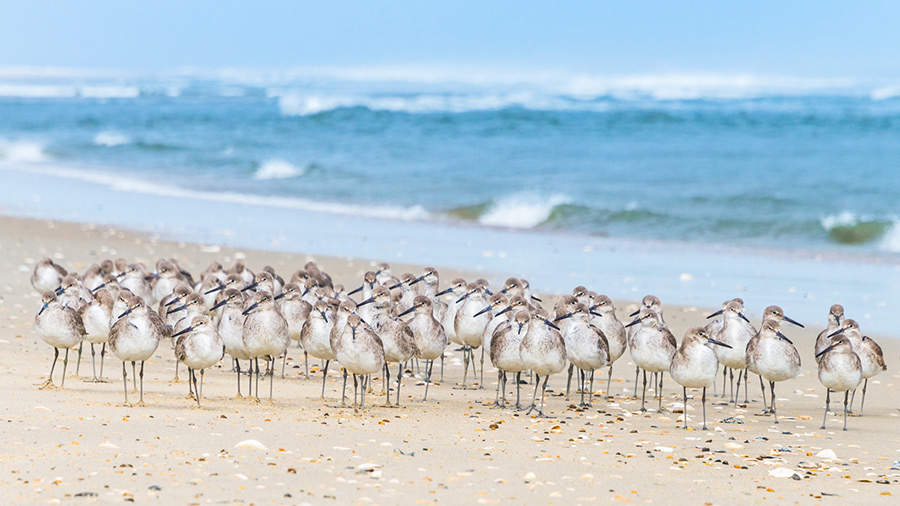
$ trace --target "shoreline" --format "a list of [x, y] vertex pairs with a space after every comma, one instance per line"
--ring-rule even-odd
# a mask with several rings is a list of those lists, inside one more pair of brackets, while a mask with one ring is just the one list
[[[321, 375], [305, 380], [302, 353], [290, 348], [287, 379], [275, 378], [275, 404], [234, 400], [234, 375], [221, 366], [207, 371], [202, 410], [186, 397], [186, 383], [171, 383], [174, 366], [171, 344], [164, 341], [147, 365], [144, 408], [123, 408], [119, 360], [107, 356], [105, 373], [110, 383], [90, 383], [89, 353], [78, 379], [70, 362], [65, 389], [39, 390], [33, 385], [46, 377], [52, 352], [34, 333], [33, 322], [39, 299], [29, 285], [30, 267], [46, 253], [68, 268], [82, 270], [99, 257], [116, 256], [151, 262], [162, 256], [176, 256], [191, 272], [203, 269], [210, 260], [242, 256], [255, 272], [267, 263], [284, 273], [308, 260], [305, 254], [212, 247], [199, 243], [168, 241], [117, 227], [4, 217], [0, 219], [0, 260], [9, 274], [0, 301], [0, 376], [9, 396], [0, 408], [0, 434], [8, 443], [0, 455], [7, 473], [0, 480], [0, 490], [21, 501], [58, 503], [80, 498], [89, 502], [134, 502], [317, 503], [389, 504], [500, 503], [586, 504], [624, 501], [675, 504], [747, 502], [769, 499], [828, 503], [828, 494], [888, 505], [899, 492], [900, 412], [896, 405], [898, 339], [881, 340], [890, 369], [870, 381], [865, 417], [851, 417], [848, 432], [840, 431], [840, 416], [828, 416], [828, 429], [819, 430], [824, 392], [816, 379], [812, 348], [818, 328], [789, 329], [804, 361], [801, 376], [777, 387], [780, 424], [758, 414], [759, 402], [735, 408], [714, 397], [708, 405], [710, 431], [701, 431], [699, 398], [689, 400], [689, 431], [680, 428], [681, 391], [666, 375], [662, 413], [640, 413], [640, 398], [631, 399], [633, 366], [627, 353], [615, 364], [613, 381], [598, 373], [597, 392], [612, 389], [613, 401], [596, 396], [593, 408], [580, 411], [563, 399], [564, 373], [551, 378], [547, 398], [548, 419], [530, 418], [511, 409], [491, 408], [497, 376], [487, 364], [484, 390], [459, 391], [452, 387], [462, 376], [461, 355], [448, 347], [445, 381], [430, 388], [428, 404], [420, 402], [423, 389], [414, 378], [404, 378], [402, 408], [381, 408], [382, 397], [370, 395], [371, 408], [359, 414], [337, 405], [340, 373], [330, 368], [325, 401], [318, 399]], [[368, 261], [315, 256], [315, 260], [339, 282], [359, 279]], [[706, 322], [700, 309], [666, 304], [666, 319], [679, 341], [686, 327]], [[443, 287], [455, 273], [440, 267]], [[412, 267], [387, 259], [397, 273]], [[617, 307], [620, 318], [631, 310], [624, 302]], [[750, 397], [758, 400], [758, 390], [751, 380]], [[522, 385], [526, 400], [532, 386]]]

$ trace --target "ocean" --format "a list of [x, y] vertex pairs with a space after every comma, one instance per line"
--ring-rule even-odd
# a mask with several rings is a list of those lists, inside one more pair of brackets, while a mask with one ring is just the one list
[[[123, 203], [177, 198], [212, 212], [252, 208], [294, 217], [285, 227], [311, 217], [330, 224], [352, 220], [427, 234], [443, 229], [462, 243], [445, 245], [452, 250], [473, 247], [467, 236], [510, 239], [477, 252], [477, 264], [499, 271], [525, 271], [530, 264], [516, 264], [505, 251], [534, 244], [567, 244], [581, 255], [610, 248], [658, 252], [665, 267], [656, 269], [676, 282], [703, 277], [703, 265], [669, 263], [666, 251], [680, 251], [682, 260], [712, 251], [751, 253], [752, 258], [833, 259], [860, 273], [868, 264], [882, 265], [895, 280], [900, 251], [900, 87], [752, 79], [541, 79], [504, 81], [292, 72], [273, 73], [227, 71], [146, 76], [123, 73], [31, 72], [0, 70], [0, 168], [18, 171], [0, 204], [5, 214], [105, 221], [175, 233], [185, 221], [174, 215], [156, 221], [109, 206], [121, 195]], [[389, 247], [350, 252], [307, 240], [291, 246], [300, 251], [375, 258]], [[204, 241], [234, 240], [234, 223], [192, 222]], [[91, 196], [77, 205], [40, 197], [74, 187], [75, 182]], [[290, 244], [290, 229], [243, 244], [256, 247]], [[722, 285], [698, 298], [677, 301], [718, 305], [727, 290]], [[417, 263], [437, 263], [433, 249], [422, 243]], [[565, 290], [565, 283], [548, 275], [543, 288]], [[626, 291], [620, 275], [620, 296], [641, 297], [633, 282]], [[889, 309], [893, 287], [873, 295]], [[864, 279], [852, 293], [868, 297]], [[208, 229], [231, 229], [231, 235], [215, 236]], [[450, 254], [447, 262], [461, 264], [463, 256]], [[730, 290], [752, 282], [736, 278]], [[802, 286], [793, 286], [792, 294], [809, 292]], [[884, 271], [870, 274], [884, 283]], [[654, 291], [650, 281], [639, 288]]]

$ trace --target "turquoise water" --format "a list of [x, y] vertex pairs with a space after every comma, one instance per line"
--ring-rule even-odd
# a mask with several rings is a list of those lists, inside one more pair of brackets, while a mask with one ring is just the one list
[[504, 87], [433, 82], [391, 82], [302, 78], [243, 81], [231, 79], [69, 78], [0, 80], [0, 161], [44, 161], [86, 176], [114, 175], [117, 182], [152, 193], [166, 189], [283, 199], [294, 207], [409, 219], [468, 222], [483, 225], [602, 236], [792, 249], [888, 253], [900, 251], [900, 229], [895, 229], [900, 199], [900, 99], [884, 91], [855, 89], [755, 90], [708, 89], [673, 98], [670, 90], [617, 88], [576, 94], [526, 85]]

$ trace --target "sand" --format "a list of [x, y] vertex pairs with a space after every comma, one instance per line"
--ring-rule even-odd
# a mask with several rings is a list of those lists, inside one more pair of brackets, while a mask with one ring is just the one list
[[[203, 408], [187, 397], [187, 383], [173, 383], [174, 361], [171, 344], [163, 342], [145, 370], [145, 408], [122, 407], [121, 361], [108, 354], [104, 371], [109, 383], [90, 383], [90, 355], [84, 355], [79, 378], [72, 359], [64, 389], [38, 390], [49, 370], [53, 350], [38, 339], [32, 322], [40, 304], [28, 281], [35, 261], [47, 254], [69, 269], [81, 270], [105, 257], [123, 257], [152, 263], [161, 256], [176, 256], [185, 268], [200, 271], [214, 258], [227, 263], [242, 254], [253, 270], [269, 264], [287, 276], [305, 263], [309, 256], [252, 251], [239, 252], [214, 246], [167, 242], [150, 236], [97, 226], [0, 217], [0, 263], [5, 273], [0, 291], [0, 376], [5, 394], [0, 421], [2, 438], [0, 488], [4, 502], [47, 504], [117, 503], [170, 504], [464, 504], [583, 504], [617, 502], [672, 504], [760, 503], [766, 501], [836, 504], [848, 501], [895, 504], [900, 491], [900, 415], [897, 402], [898, 340], [880, 338], [890, 369], [870, 382], [864, 417], [851, 417], [849, 432], [840, 431], [840, 416], [829, 415], [827, 430], [820, 430], [825, 391], [817, 382], [812, 350], [817, 329], [788, 329], [804, 360], [801, 377], [777, 386], [780, 425], [760, 412], [758, 384], [751, 382], [752, 403], [745, 408], [726, 405], [717, 397], [709, 407], [710, 431], [700, 431], [700, 399], [689, 400], [688, 415], [694, 430], [682, 430], [680, 388], [666, 376], [662, 413], [639, 413], [640, 399], [631, 399], [634, 369], [627, 354], [615, 364], [612, 402], [597, 398], [592, 409], [580, 411], [562, 398], [565, 376], [551, 377], [546, 412], [554, 418], [536, 419], [509, 409], [491, 408], [497, 376], [487, 364], [485, 390], [454, 390], [462, 375], [461, 355], [448, 347], [444, 383], [431, 386], [428, 403], [420, 402], [424, 387], [405, 377], [401, 408], [382, 408], [383, 397], [369, 396], [372, 407], [361, 414], [339, 406], [340, 372], [332, 367], [324, 401], [319, 399], [320, 376], [304, 379], [301, 350], [291, 348], [286, 380], [276, 376], [274, 403], [235, 399], [234, 375], [221, 367], [207, 372]], [[314, 258], [341, 283], [354, 287], [371, 262], [351, 259]], [[705, 309], [666, 307], [667, 320], [678, 338], [688, 326], [704, 323]], [[618, 302], [620, 320], [635, 307], [634, 303]], [[441, 270], [443, 285], [459, 274]], [[393, 265], [395, 274], [421, 267]], [[596, 389], [607, 390], [604, 371]]]

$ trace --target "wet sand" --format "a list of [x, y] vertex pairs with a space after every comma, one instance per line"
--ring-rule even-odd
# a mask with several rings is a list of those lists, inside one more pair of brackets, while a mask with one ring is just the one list
[[[0, 489], [7, 500], [41, 504], [119, 503], [202, 504], [494, 504], [587, 504], [612, 501], [681, 504], [759, 503], [767, 501], [837, 504], [848, 500], [893, 504], [900, 489], [900, 416], [896, 366], [900, 341], [878, 337], [890, 369], [870, 381], [864, 417], [852, 417], [845, 433], [838, 414], [828, 415], [828, 429], [820, 430], [825, 391], [817, 382], [812, 350], [818, 329], [786, 329], [804, 358], [801, 377], [777, 386], [779, 423], [760, 415], [758, 380], [751, 378], [751, 404], [736, 408], [715, 397], [709, 407], [709, 431], [700, 431], [700, 398], [689, 400], [688, 415], [694, 430], [681, 429], [681, 389], [666, 376], [662, 413], [640, 413], [640, 398], [632, 399], [634, 368], [628, 353], [615, 364], [610, 402], [598, 396], [591, 410], [578, 410], [563, 398], [565, 375], [551, 377], [546, 410], [553, 418], [536, 419], [510, 409], [491, 408], [497, 376], [487, 363], [485, 389], [455, 390], [463, 372], [461, 354], [448, 347], [444, 381], [431, 387], [427, 404], [420, 401], [424, 388], [415, 378], [404, 378], [401, 408], [384, 408], [381, 395], [367, 397], [372, 407], [361, 413], [340, 406], [340, 370], [330, 368], [325, 400], [318, 399], [321, 374], [315, 361], [311, 380], [304, 378], [302, 350], [290, 348], [286, 379], [275, 378], [273, 403], [235, 399], [235, 377], [229, 365], [207, 371], [203, 409], [187, 396], [187, 383], [172, 383], [175, 362], [170, 342], [163, 342], [145, 370], [145, 408], [123, 407], [121, 362], [108, 353], [104, 372], [108, 383], [90, 383], [90, 353], [82, 358], [81, 377], [76, 377], [73, 352], [64, 389], [38, 390], [49, 370], [53, 351], [39, 339], [32, 324], [40, 302], [28, 281], [36, 260], [49, 255], [66, 268], [80, 271], [106, 257], [122, 257], [152, 264], [157, 258], [174, 256], [190, 271], [201, 271], [213, 258], [229, 264], [240, 254], [254, 271], [268, 264], [287, 276], [310, 259], [306, 255], [230, 249], [198, 244], [175, 243], [108, 227], [0, 217], [0, 265], [6, 273], [0, 291], [0, 372], [6, 397], [0, 408], [2, 437]], [[345, 286], [356, 286], [371, 261], [316, 257], [318, 264]], [[686, 327], [705, 323], [706, 308], [666, 307], [666, 319], [679, 341]], [[626, 301], [616, 303], [621, 320], [637, 306]], [[394, 273], [419, 272], [421, 268], [392, 263]], [[440, 268], [443, 286], [461, 273], [452, 272]], [[609, 383], [604, 370], [595, 388], [605, 392]], [[522, 395], [530, 395], [532, 385], [522, 385]], [[58, 385], [62, 362], [54, 373]]]

